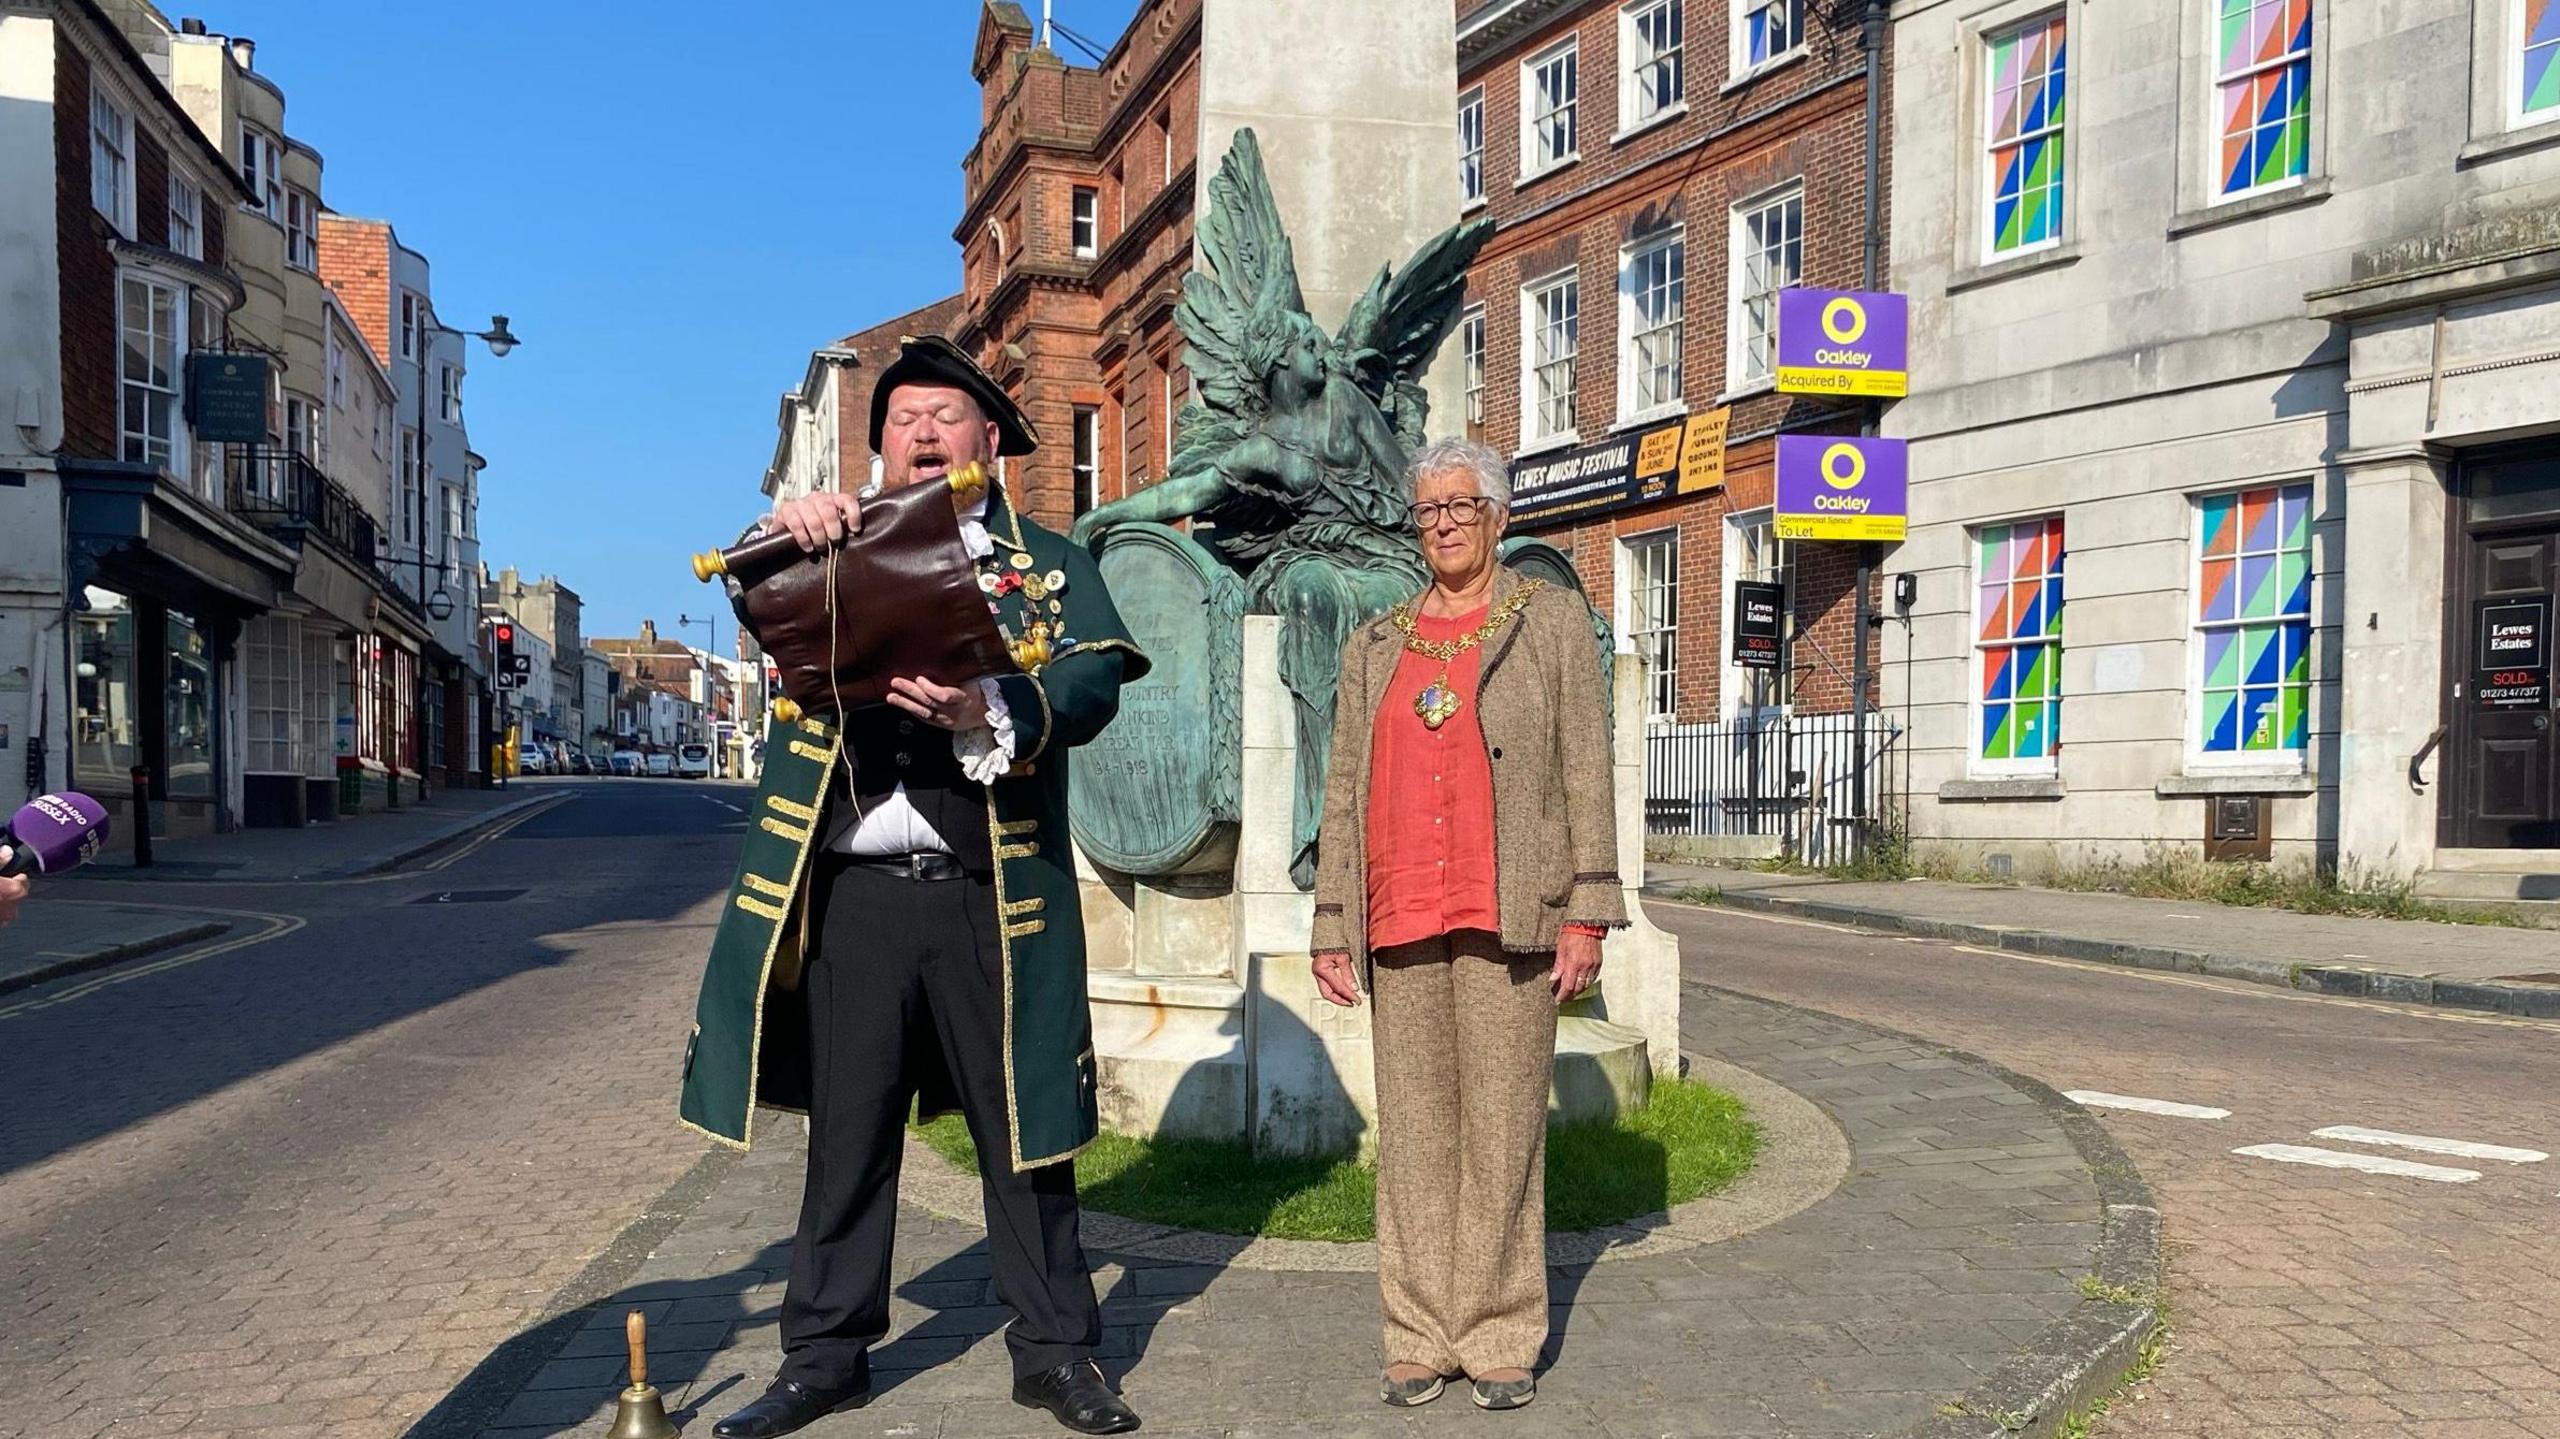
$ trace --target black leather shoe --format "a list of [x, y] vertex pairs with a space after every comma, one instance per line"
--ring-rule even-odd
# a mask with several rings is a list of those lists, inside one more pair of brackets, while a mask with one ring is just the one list
[[793, 1433], [830, 1414], [861, 1407], [873, 1397], [868, 1386], [848, 1391], [817, 1391], [790, 1380], [777, 1380], [759, 1399], [718, 1422], [711, 1432], [720, 1439], [773, 1439]]
[[1130, 1432], [1141, 1426], [1139, 1416], [1109, 1388], [1097, 1365], [1091, 1360], [1074, 1361], [1037, 1374], [1017, 1379], [1013, 1391], [1014, 1401], [1026, 1407], [1047, 1409], [1062, 1425], [1075, 1432], [1092, 1435], [1106, 1435]]

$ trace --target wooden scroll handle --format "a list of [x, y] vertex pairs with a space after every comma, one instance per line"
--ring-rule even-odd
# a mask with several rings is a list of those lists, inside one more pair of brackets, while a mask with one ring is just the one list
[[[776, 529], [722, 550], [701, 552], [692, 557], [691, 566], [697, 580], [706, 583], [726, 574], [751, 586], [800, 555], [799, 545], [789, 532]], [[985, 491], [987, 479], [984, 463], [974, 460], [948, 477], [955, 509], [963, 509]]]

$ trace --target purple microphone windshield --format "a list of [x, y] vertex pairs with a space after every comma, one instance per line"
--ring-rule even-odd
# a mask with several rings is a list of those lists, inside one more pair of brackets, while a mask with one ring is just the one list
[[31, 869], [49, 874], [67, 871], [93, 858], [108, 837], [109, 815], [98, 801], [77, 791], [40, 795], [22, 807], [9, 820], [7, 839], [15, 851], [0, 871], [19, 875]]

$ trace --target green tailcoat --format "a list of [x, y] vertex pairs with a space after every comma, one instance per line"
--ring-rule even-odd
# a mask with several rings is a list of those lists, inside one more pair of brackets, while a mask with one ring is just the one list
[[[996, 550], [978, 569], [1002, 583], [994, 601], [1009, 639], [1047, 624], [1051, 653], [1045, 664], [998, 679], [1017, 739], [1012, 767], [989, 787], [989, 815], [1002, 948], [1005, 1053], [1011, 1162], [1022, 1169], [1068, 1160], [1096, 1133], [1096, 1086], [1080, 909], [1068, 823], [1068, 751], [1096, 736], [1116, 714], [1120, 686], [1145, 674], [1148, 662], [1132, 643], [1088, 551], [1012, 513], [1000, 486], [992, 488], [986, 524]], [[850, 762], [842, 736], [831, 720], [768, 723], [763, 774], [735, 878], [715, 933], [685, 1059], [679, 1112], [685, 1124], [736, 1148], [750, 1144], [756, 1106], [805, 1111], [810, 1088], [806, 1014], [800, 986], [804, 955], [815, 950], [808, 920], [815, 853], [829, 831], [837, 768]], [[919, 1099], [927, 1116], [959, 1108], [946, 1076], [925, 1082]]]

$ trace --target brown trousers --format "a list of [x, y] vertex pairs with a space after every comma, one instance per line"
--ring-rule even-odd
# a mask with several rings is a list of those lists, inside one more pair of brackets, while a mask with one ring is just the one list
[[1548, 1330], [1543, 1189], [1547, 1109], [1557, 1017], [1551, 984], [1553, 954], [1505, 955], [1492, 933], [1461, 931], [1378, 953], [1374, 973], [1374, 1047], [1378, 1113], [1377, 1227], [1386, 1360], [1473, 1375], [1506, 1368], [1534, 1369]]

